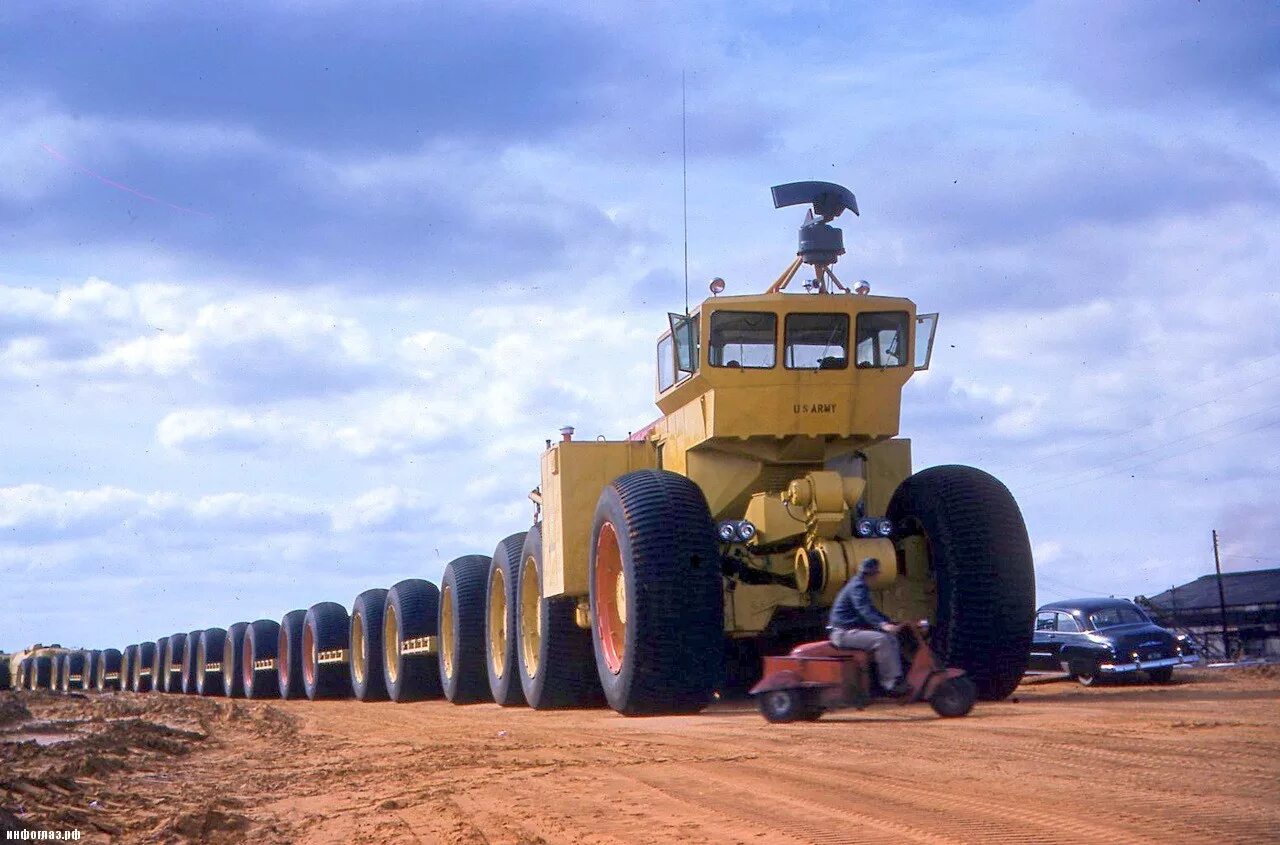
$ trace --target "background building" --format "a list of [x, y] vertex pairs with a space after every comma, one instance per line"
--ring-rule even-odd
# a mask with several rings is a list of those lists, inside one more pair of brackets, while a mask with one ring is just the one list
[[1221, 576], [1222, 590], [1220, 601], [1218, 575], [1206, 575], [1148, 598], [1140, 596], [1135, 600], [1150, 612], [1161, 625], [1187, 632], [1211, 656], [1224, 654], [1222, 631], [1225, 619], [1227, 656], [1280, 658], [1280, 567], [1262, 570], [1226, 573]]

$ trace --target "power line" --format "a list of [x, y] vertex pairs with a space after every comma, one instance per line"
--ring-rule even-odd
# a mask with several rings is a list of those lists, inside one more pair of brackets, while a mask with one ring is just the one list
[[[1114, 472], [1138, 468], [1179, 456], [1214, 444], [1276, 425], [1278, 421], [1273, 420], [1247, 431], [1232, 433], [1225, 437], [1211, 439], [1201, 444], [1171, 455], [1161, 456], [1152, 461], [1111, 469], [1110, 468], [1139, 456], [1152, 453], [1182, 442], [1195, 439], [1207, 433], [1222, 429], [1251, 417], [1280, 408], [1280, 402], [1228, 420], [1218, 425], [1196, 431], [1150, 448], [1138, 451], [1117, 459], [1033, 484], [1021, 492], [1028, 493], [1049, 492], [1092, 480], [1096, 480]], [[1100, 473], [1091, 477], [1085, 477], [1063, 484], [1058, 483], [1090, 473]]]

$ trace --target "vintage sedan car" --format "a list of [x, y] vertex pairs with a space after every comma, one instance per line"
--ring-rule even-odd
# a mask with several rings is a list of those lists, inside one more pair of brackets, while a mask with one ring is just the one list
[[1030, 671], [1053, 672], [1065, 671], [1084, 685], [1092, 685], [1101, 679], [1144, 672], [1149, 680], [1156, 683], [1166, 683], [1171, 679], [1174, 667], [1199, 662], [1200, 658], [1187, 643], [1172, 632], [1157, 625], [1132, 601], [1112, 598], [1092, 598], [1057, 602], [1045, 605], [1037, 611], [1029, 664]]

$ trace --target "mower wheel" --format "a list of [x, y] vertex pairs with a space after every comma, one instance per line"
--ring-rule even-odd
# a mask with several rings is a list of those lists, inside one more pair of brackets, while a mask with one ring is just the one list
[[967, 715], [971, 710], [978, 696], [977, 686], [966, 675], [944, 680], [937, 686], [929, 700], [930, 705], [939, 716], [950, 718]]
[[823, 710], [811, 704], [804, 690], [792, 688], [788, 689], [784, 688], [763, 692], [758, 695], [758, 707], [765, 719], [771, 723], [788, 723], [798, 721], [815, 721], [821, 717]]

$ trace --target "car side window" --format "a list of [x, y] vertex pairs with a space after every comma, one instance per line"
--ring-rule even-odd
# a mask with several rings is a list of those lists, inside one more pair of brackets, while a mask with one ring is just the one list
[[1042, 612], [1037, 615], [1035, 631], [1057, 631], [1057, 614], [1053, 612]]
[[1067, 613], [1058, 613], [1057, 628], [1058, 632], [1070, 632], [1074, 633], [1080, 631], [1080, 626], [1074, 617]]

